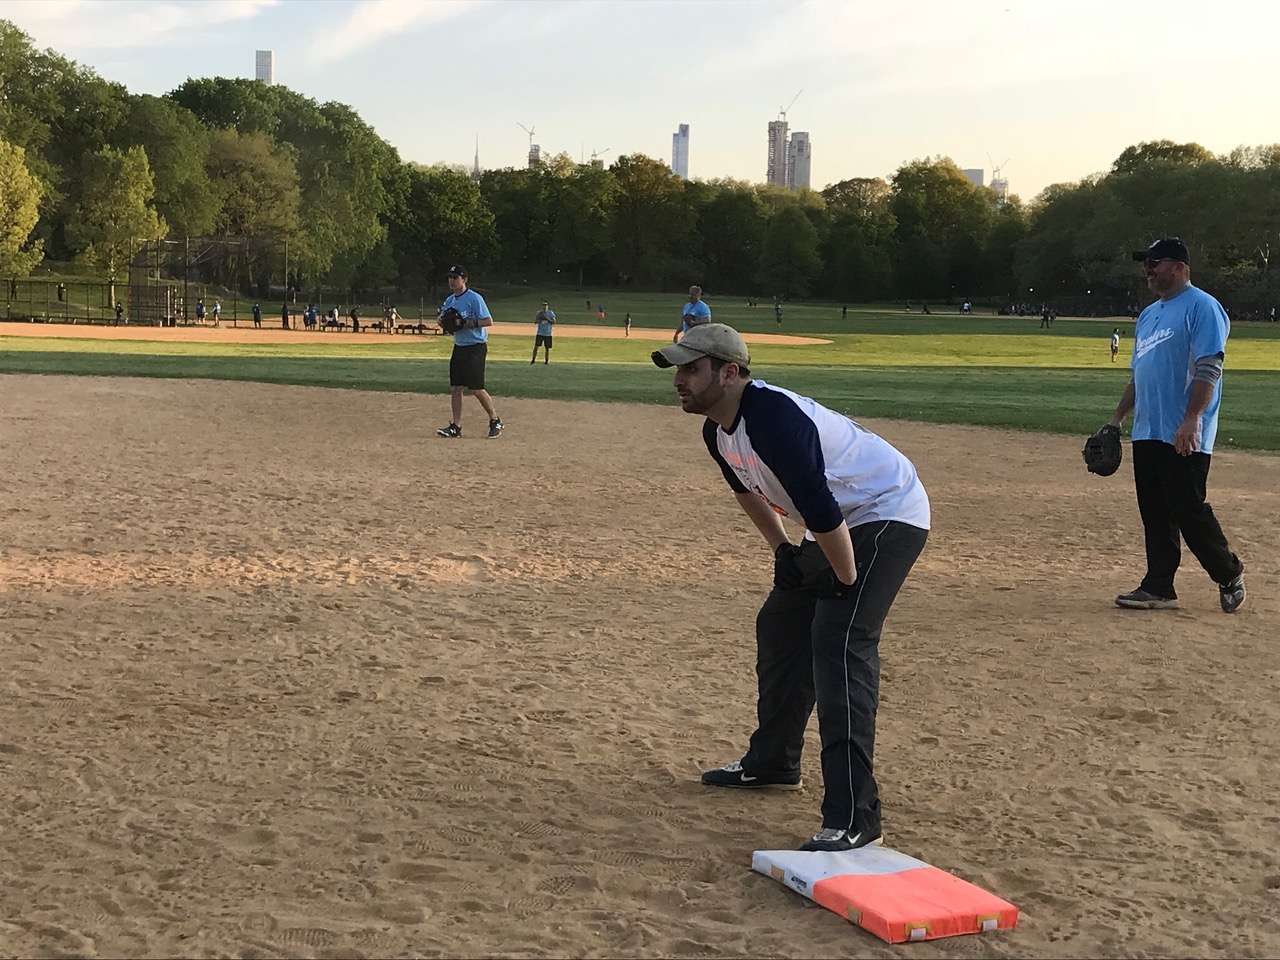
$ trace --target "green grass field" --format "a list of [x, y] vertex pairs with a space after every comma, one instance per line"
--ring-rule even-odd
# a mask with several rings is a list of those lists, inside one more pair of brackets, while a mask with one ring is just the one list
[[[768, 301], [756, 308], [711, 299], [715, 318], [749, 332], [813, 335], [833, 342], [806, 346], [761, 345], [753, 348], [753, 375], [807, 394], [854, 417], [882, 417], [1078, 434], [1091, 432], [1110, 415], [1127, 379], [1132, 323], [1114, 319], [1059, 319], [1050, 330], [1039, 330], [1039, 318], [962, 317], [935, 304], [932, 317], [885, 307], [851, 307], [846, 319], [833, 304], [786, 304], [780, 329]], [[434, 393], [446, 393], [448, 338], [317, 334], [315, 344], [269, 345], [96, 341], [4, 336], [0, 324], [0, 372], [20, 373], [227, 379], [343, 388]], [[550, 367], [528, 364], [534, 327], [527, 336], [494, 336], [491, 340], [490, 385], [495, 395], [578, 400], [674, 403], [670, 374], [653, 368], [648, 354], [658, 344], [642, 339], [558, 338]], [[1219, 434], [1219, 447], [1280, 451], [1280, 434], [1274, 410], [1280, 389], [1280, 324], [1235, 324], [1228, 352], [1226, 390]], [[562, 324], [597, 324], [595, 305], [604, 299], [610, 327], [630, 311], [636, 327], [675, 329], [682, 296], [597, 293], [548, 297]], [[530, 321], [544, 293], [492, 296], [494, 319], [509, 322]], [[1122, 330], [1121, 363], [1110, 364], [1107, 339], [1116, 325]]]

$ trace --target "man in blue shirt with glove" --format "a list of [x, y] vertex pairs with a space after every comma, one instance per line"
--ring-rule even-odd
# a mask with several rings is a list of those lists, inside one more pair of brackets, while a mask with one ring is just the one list
[[496, 413], [491, 396], [485, 388], [485, 371], [487, 356], [487, 328], [493, 324], [488, 307], [481, 296], [467, 287], [468, 274], [464, 267], [456, 265], [449, 268], [448, 282], [451, 294], [444, 302], [443, 309], [455, 308], [462, 317], [462, 324], [454, 334], [454, 346], [450, 362], [451, 408], [452, 418], [449, 424], [436, 432], [440, 437], [461, 438], [462, 432], [460, 424], [463, 391], [470, 389], [485, 411], [489, 419], [488, 439], [497, 439], [503, 431], [503, 423]]
[[1206, 485], [1218, 423], [1225, 349], [1230, 321], [1218, 300], [1190, 283], [1189, 250], [1179, 238], [1165, 236], [1144, 250], [1133, 251], [1133, 259], [1143, 262], [1148, 287], [1159, 299], [1143, 310], [1135, 327], [1131, 378], [1109, 423], [1117, 429], [1132, 411], [1132, 452], [1137, 500], [1145, 532], [1147, 572], [1138, 588], [1115, 598], [1118, 606], [1134, 609], [1165, 609], [1179, 606], [1173, 581], [1181, 560], [1181, 537], [1219, 588], [1221, 609], [1232, 614], [1244, 603], [1243, 563], [1231, 549], [1211, 506], [1206, 502]]

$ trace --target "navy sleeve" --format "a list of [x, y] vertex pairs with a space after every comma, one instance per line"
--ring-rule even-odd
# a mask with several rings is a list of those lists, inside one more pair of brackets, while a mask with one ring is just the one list
[[844, 523], [844, 517], [827, 483], [820, 436], [816, 425], [788, 395], [761, 387], [744, 392], [743, 417], [752, 448], [763, 463], [773, 472], [810, 529], [820, 533], [829, 532]]
[[729, 486], [737, 493], [748, 493], [749, 491], [719, 452], [716, 440], [717, 423], [709, 418], [704, 421], [703, 430], [703, 438], [709, 453], [719, 466]]

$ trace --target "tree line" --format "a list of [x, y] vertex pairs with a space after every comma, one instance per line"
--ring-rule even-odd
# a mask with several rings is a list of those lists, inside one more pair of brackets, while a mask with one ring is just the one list
[[121, 279], [142, 239], [220, 237], [235, 251], [197, 264], [203, 279], [265, 296], [272, 287], [434, 294], [448, 265], [461, 260], [486, 281], [674, 290], [695, 282], [718, 294], [855, 301], [890, 299], [1082, 304], [1117, 310], [1145, 301], [1145, 288], [1129, 255], [1158, 235], [1179, 234], [1192, 248], [1196, 281], [1242, 309], [1261, 309], [1280, 300], [1280, 283], [1270, 271], [1271, 243], [1280, 238], [1280, 145], [1240, 148], [1219, 157], [1195, 143], [1147, 142], [1126, 149], [1104, 173], [1049, 187], [1029, 203], [973, 185], [950, 159], [941, 156], [907, 161], [890, 178], [849, 178], [818, 191], [794, 191], [729, 179], [681, 181], [662, 161], [633, 153], [605, 167], [553, 155], [534, 167], [487, 170], [410, 163], [345, 104], [316, 102], [285, 87], [231, 78], [189, 80], [163, 97], [133, 94], [52, 51], [39, 49], [14, 25], [0, 20], [0, 275], [25, 276], [44, 258], [76, 261], [107, 279]]

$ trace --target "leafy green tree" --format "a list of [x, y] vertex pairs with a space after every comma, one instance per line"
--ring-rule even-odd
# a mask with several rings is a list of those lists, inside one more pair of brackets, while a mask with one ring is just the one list
[[833, 213], [847, 212], [860, 214], [865, 217], [882, 216], [888, 212], [891, 193], [889, 184], [881, 178], [852, 178], [830, 185], [822, 191], [827, 210]]
[[[222, 260], [221, 267], [224, 283], [238, 273], [251, 289], [269, 276], [279, 276], [288, 285], [293, 285], [297, 261], [305, 249], [305, 239], [301, 230], [301, 194], [292, 147], [273, 142], [265, 133], [242, 134], [230, 128], [212, 131], [207, 160], [208, 175], [224, 203], [214, 227], [215, 233], [228, 240], [261, 239], [273, 242], [246, 245], [240, 260]], [[289, 277], [283, 272], [288, 243]]]
[[103, 147], [112, 145], [124, 116], [124, 87], [106, 82], [90, 70], [81, 67], [51, 51], [35, 51], [30, 38], [7, 21], [0, 21], [0, 136], [26, 151], [26, 167], [46, 185], [35, 235], [44, 240], [47, 252], [64, 257], [74, 251], [67, 239], [68, 219], [80, 202], [78, 186], [82, 159]]
[[931, 237], [916, 232], [904, 241], [894, 269], [894, 283], [900, 295], [910, 298], [933, 299], [947, 298], [952, 295], [948, 278], [948, 255]]
[[546, 198], [547, 222], [550, 232], [550, 266], [575, 274], [579, 287], [583, 284], [588, 266], [594, 261], [598, 270], [607, 271], [608, 261], [599, 254], [606, 246], [610, 208], [617, 186], [612, 171], [589, 164], [576, 164], [563, 154], [543, 170], [544, 194]]
[[[990, 284], [983, 253], [996, 216], [995, 196], [992, 191], [976, 187], [949, 158], [936, 158], [905, 164], [895, 173], [889, 207], [897, 222], [896, 231], [900, 245], [898, 255], [907, 258], [914, 247], [909, 241], [917, 237], [927, 238], [946, 258], [946, 266], [939, 278], [931, 278], [926, 288], [916, 291], [900, 286], [899, 292], [906, 296], [969, 296], [986, 291]], [[900, 263], [896, 271], [899, 281], [919, 274], [913, 265]]]
[[43, 257], [41, 241], [30, 242], [30, 236], [39, 218], [39, 202], [42, 192], [42, 184], [26, 168], [24, 150], [0, 138], [0, 274], [5, 277], [26, 276]]
[[497, 266], [514, 279], [526, 279], [532, 274], [546, 274], [549, 265], [546, 199], [540, 171], [525, 167], [484, 171], [480, 181], [480, 189], [486, 205], [494, 217]]
[[818, 231], [799, 205], [782, 207], [769, 221], [762, 248], [760, 274], [765, 287], [771, 294], [793, 298], [807, 295], [821, 268]]
[[155, 207], [176, 235], [197, 236], [209, 233], [214, 227], [220, 214], [222, 201], [210, 179], [205, 165], [209, 149], [210, 133], [191, 112], [169, 99], [145, 95], [128, 98], [128, 116], [120, 137], [121, 146], [141, 146], [146, 152], [155, 178]]
[[408, 165], [408, 189], [403, 208], [396, 213], [390, 225], [391, 244], [394, 250], [402, 288], [406, 290], [425, 290], [433, 297], [444, 281], [444, 275], [451, 263], [460, 262], [472, 268], [492, 258], [497, 246], [493, 217], [477, 184], [467, 175], [449, 167]]
[[706, 266], [702, 284], [712, 290], [738, 292], [748, 296], [757, 293], [759, 271], [766, 233], [765, 207], [751, 184], [727, 180], [708, 183], [708, 195], [702, 202], [698, 211], [698, 233], [702, 242], [702, 252]]
[[295, 262], [306, 275], [320, 276], [332, 270], [331, 282], [344, 286], [351, 282], [353, 269], [385, 238], [401, 164], [398, 153], [349, 107], [339, 103], [320, 104], [286, 87], [237, 78], [189, 80], [167, 96], [210, 126], [234, 129], [243, 134], [261, 133], [292, 147], [307, 228], [304, 243], [298, 245]]
[[153, 207], [154, 183], [145, 152], [138, 146], [122, 151], [105, 147], [83, 158], [80, 177], [81, 199], [68, 225], [68, 239], [79, 248], [78, 259], [103, 275], [111, 284], [111, 300], [114, 304], [114, 282], [126, 275], [132, 255], [147, 240], [158, 240], [167, 234], [167, 227]]
[[1153, 163], [1195, 164], [1215, 160], [1214, 154], [1195, 142], [1180, 144], [1167, 140], [1163, 140], [1143, 142], [1125, 149], [1113, 163], [1111, 172], [1116, 174], [1129, 173]]
[[683, 196], [683, 181], [673, 174], [667, 164], [640, 154], [619, 157], [610, 168], [617, 185], [611, 206], [614, 260], [614, 268], [624, 285], [661, 285], [668, 279], [684, 273], [684, 258], [693, 232], [694, 212]]
[[887, 295], [892, 287], [892, 227], [883, 228], [887, 221], [891, 225], [891, 218], [866, 218], [856, 213], [844, 212], [835, 217], [822, 246], [823, 273], [820, 290], [828, 297], [847, 302], [879, 299]]

